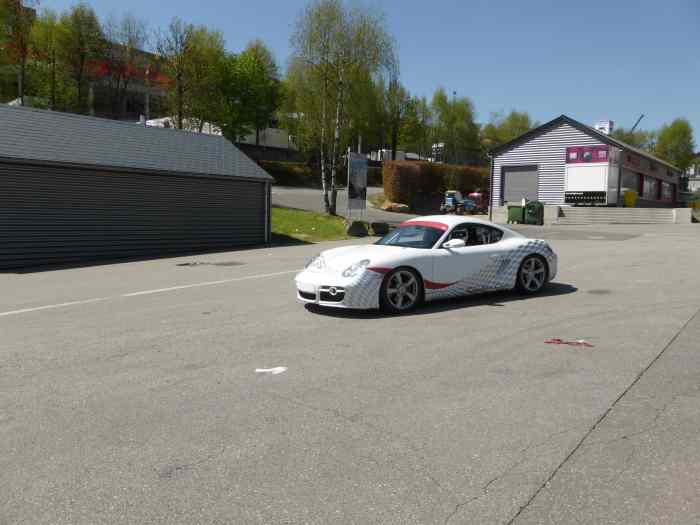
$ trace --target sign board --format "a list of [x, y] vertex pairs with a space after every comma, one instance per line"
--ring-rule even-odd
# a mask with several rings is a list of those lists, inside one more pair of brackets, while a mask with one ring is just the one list
[[566, 164], [591, 163], [607, 163], [609, 156], [609, 147], [606, 145], [599, 145], [595, 146], [582, 146], [566, 147]]
[[347, 187], [348, 197], [348, 210], [366, 210], [367, 183], [367, 174], [368, 162], [366, 157], [360, 154], [348, 152], [348, 183]]

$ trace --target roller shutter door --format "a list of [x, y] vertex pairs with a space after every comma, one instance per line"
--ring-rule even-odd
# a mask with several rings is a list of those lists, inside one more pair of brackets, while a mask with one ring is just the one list
[[172, 255], [261, 244], [265, 242], [267, 222], [265, 183], [245, 180], [107, 171], [0, 162], [0, 269], [111, 258]]
[[504, 202], [520, 202], [524, 196], [528, 200], [538, 200], [538, 172], [536, 166], [524, 166], [522, 167], [504, 167], [502, 176], [503, 186], [503, 198]]

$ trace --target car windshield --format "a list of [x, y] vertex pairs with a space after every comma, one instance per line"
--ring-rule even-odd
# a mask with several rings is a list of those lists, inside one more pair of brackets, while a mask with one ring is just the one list
[[442, 230], [428, 226], [417, 225], [413, 226], [408, 225], [400, 227], [388, 234], [375, 244], [381, 245], [428, 249], [432, 248], [444, 233]]

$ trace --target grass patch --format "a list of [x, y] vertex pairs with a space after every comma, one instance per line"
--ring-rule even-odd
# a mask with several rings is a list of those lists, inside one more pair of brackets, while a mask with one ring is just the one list
[[326, 215], [308, 211], [277, 207], [273, 207], [271, 211], [272, 231], [273, 236], [279, 238], [289, 238], [304, 242], [316, 242], [347, 239], [350, 237], [346, 234], [346, 226], [342, 217]]

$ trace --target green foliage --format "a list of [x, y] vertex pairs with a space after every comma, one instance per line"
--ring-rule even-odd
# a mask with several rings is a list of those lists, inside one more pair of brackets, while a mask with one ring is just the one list
[[187, 119], [192, 122], [192, 126], [199, 132], [207, 122], [219, 122], [224, 106], [220, 81], [222, 68], [226, 60], [226, 54], [223, 36], [219, 31], [210, 31], [205, 27], [191, 28], [183, 62], [183, 103], [184, 113]]
[[[291, 105], [286, 108], [298, 121], [291, 131], [298, 136], [297, 144], [310, 155], [318, 155], [326, 209], [333, 214], [335, 210], [335, 185], [340, 157], [352, 139], [349, 133], [352, 128], [351, 122], [357, 118], [357, 128], [364, 126], [363, 111], [356, 111], [359, 100], [353, 88], [356, 83], [365, 83], [381, 71], [388, 70], [395, 62], [393, 42], [386, 29], [383, 18], [376, 14], [376, 10], [357, 7], [347, 8], [341, 0], [317, 0], [308, 4], [296, 22], [291, 41], [293, 52], [287, 86]], [[326, 171], [330, 171], [330, 186], [327, 186]]]
[[656, 133], [652, 131], [638, 130], [633, 131], [622, 127], [614, 129], [611, 136], [629, 145], [653, 154], [655, 147]]
[[78, 112], [87, 112], [87, 83], [95, 71], [91, 68], [93, 62], [104, 57], [105, 43], [101, 25], [93, 9], [84, 3], [78, 3], [67, 12], [61, 15], [56, 36], [57, 50], [58, 59], [66, 69], [67, 73], [74, 83], [76, 96], [72, 109]]
[[513, 110], [505, 117], [501, 114], [493, 114], [489, 123], [484, 126], [481, 132], [481, 140], [482, 144], [486, 150], [490, 150], [511, 141], [538, 126], [540, 124], [533, 121], [527, 112], [520, 112]]
[[694, 150], [695, 146], [692, 127], [686, 119], [679, 118], [674, 120], [671, 124], [665, 125], [659, 130], [655, 151], [657, 156], [676, 166], [682, 170], [686, 170], [690, 166], [695, 155]]
[[458, 98], [454, 96], [450, 99], [443, 88], [439, 88], [433, 95], [432, 106], [435, 122], [435, 140], [440, 143], [444, 143], [443, 160], [454, 164], [462, 164], [479, 159], [481, 155], [481, 151], [479, 139], [479, 127], [475, 121], [472, 101], [465, 97]]
[[408, 100], [399, 135], [399, 142], [403, 150], [416, 153], [422, 157], [426, 157], [432, 155], [432, 138], [433, 132], [431, 124], [432, 118], [432, 114], [431, 109], [425, 97], [420, 98], [414, 97]]
[[268, 127], [278, 108], [281, 94], [278, 68], [272, 54], [262, 41], [256, 40], [249, 44], [242, 54], [238, 58], [240, 67], [245, 71], [244, 77], [247, 85], [247, 104], [250, 111], [248, 119], [256, 133], [256, 144], [259, 144], [259, 132]]
[[275, 184], [282, 186], [309, 187], [319, 187], [319, 182], [317, 176], [307, 164], [299, 163], [275, 161], [260, 161], [259, 163], [262, 168], [275, 179]]

